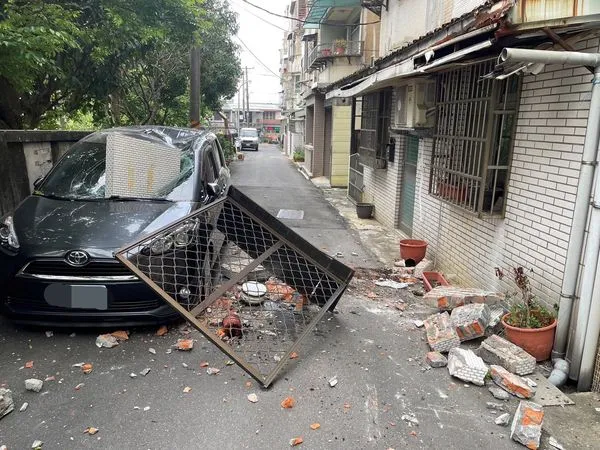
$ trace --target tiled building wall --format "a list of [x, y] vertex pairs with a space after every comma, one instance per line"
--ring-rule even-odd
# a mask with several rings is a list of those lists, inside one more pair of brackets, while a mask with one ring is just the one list
[[[427, 240], [430, 244], [428, 254], [443, 272], [456, 275], [456, 282], [466, 286], [503, 288], [494, 276], [494, 268], [521, 265], [534, 270], [531, 282], [539, 298], [550, 304], [558, 302], [563, 275], [588, 115], [592, 75], [585, 67], [549, 66], [539, 76], [528, 75], [524, 78], [515, 139], [505, 218], [481, 218], [431, 197], [428, 193], [432, 147], [432, 139], [421, 139], [415, 205], [414, 237]], [[592, 39], [578, 44], [580, 50], [598, 51], [598, 39]], [[395, 190], [393, 183], [387, 187], [393, 194]]]

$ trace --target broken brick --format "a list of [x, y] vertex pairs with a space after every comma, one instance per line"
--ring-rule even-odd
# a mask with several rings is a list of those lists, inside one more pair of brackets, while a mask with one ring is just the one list
[[496, 365], [490, 365], [490, 371], [493, 381], [508, 392], [520, 398], [531, 398], [534, 394], [533, 388], [529, 386], [527, 382], [523, 378], [508, 371], [503, 367]]
[[504, 300], [503, 294], [479, 289], [469, 288], [465, 288], [450, 286], [437, 286], [423, 296], [423, 301], [429, 306], [443, 310], [451, 310], [459, 306], [474, 303], [484, 303], [488, 305], [494, 305]]
[[482, 359], [477, 356], [473, 351], [460, 348], [454, 348], [450, 350], [448, 357], [448, 368], [450, 375], [477, 385], [482, 386], [485, 384], [485, 378], [488, 372], [488, 368], [485, 364]]
[[451, 348], [458, 347], [461, 343], [447, 312], [443, 312], [429, 317], [424, 321], [428, 343], [432, 350], [440, 352], [448, 352]]
[[520, 375], [526, 375], [532, 373], [536, 367], [536, 359], [524, 350], [516, 345], [497, 335], [493, 335], [482, 342], [478, 350], [478, 354], [489, 364], [499, 365], [505, 368], [510, 372]]
[[426, 355], [426, 361], [432, 368], [436, 368], [445, 367], [448, 363], [448, 361], [446, 357], [439, 352], [438, 352], [432, 351], [434, 352], [428, 352]]
[[544, 413], [542, 406], [538, 404], [528, 401], [521, 401], [518, 407], [512, 422], [510, 435], [513, 440], [522, 444], [532, 450], [539, 449]]
[[473, 303], [455, 308], [451, 314], [451, 319], [454, 325], [460, 340], [463, 341], [474, 339], [484, 336], [490, 319], [490, 311], [488, 305], [481, 303]]

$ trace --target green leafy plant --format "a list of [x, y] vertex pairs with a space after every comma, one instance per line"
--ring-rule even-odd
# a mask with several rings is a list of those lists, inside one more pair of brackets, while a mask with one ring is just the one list
[[231, 161], [235, 159], [236, 155], [236, 150], [234, 144], [227, 137], [222, 134], [218, 134], [217, 137], [221, 146], [223, 150], [226, 161]]
[[501, 281], [505, 278], [510, 277], [511, 281], [517, 286], [519, 292], [507, 293], [506, 298], [508, 305], [509, 312], [508, 316], [505, 320], [507, 324], [515, 327], [533, 329], [546, 327], [551, 324], [555, 319], [555, 311], [552, 311], [536, 300], [535, 295], [532, 290], [529, 277], [528, 272], [533, 273], [533, 269], [528, 271], [520, 266], [510, 268], [509, 274], [505, 274], [504, 269], [497, 267], [495, 269], [495, 274]]
[[344, 39], [338, 39], [334, 40], [334, 47], [337, 49], [346, 49], [347, 43], [348, 42]]
[[305, 154], [303, 150], [295, 150], [293, 154], [293, 160], [297, 162], [304, 162], [305, 158]]

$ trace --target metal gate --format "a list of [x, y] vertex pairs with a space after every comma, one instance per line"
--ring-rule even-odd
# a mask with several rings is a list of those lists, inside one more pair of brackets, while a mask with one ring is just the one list
[[226, 198], [205, 207], [119, 250], [115, 256], [208, 339], [259, 382], [268, 387], [304, 338], [310, 333], [328, 310], [333, 310], [354, 274], [352, 270], [314, 247], [232, 186]]
[[364, 186], [364, 174], [363, 176], [364, 166], [360, 162], [359, 154], [357, 153], [350, 154], [349, 170], [348, 197], [356, 203], [362, 202], [362, 193]]
[[409, 135], [405, 137], [405, 143], [404, 162], [402, 180], [400, 218], [399, 227], [410, 236], [412, 233], [414, 210], [414, 205], [416, 186], [416, 175], [418, 156], [419, 137], [415, 136]]

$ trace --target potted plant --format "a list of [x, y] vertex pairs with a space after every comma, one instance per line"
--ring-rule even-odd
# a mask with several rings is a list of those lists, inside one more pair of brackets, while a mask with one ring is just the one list
[[348, 42], [344, 39], [335, 39], [334, 42], [335, 54], [337, 55], [341, 55], [345, 54], [347, 43]]
[[298, 162], [304, 162], [305, 158], [304, 151], [301, 149], [297, 150], [295, 150], [293, 154], [293, 161]]
[[[509, 312], [501, 319], [505, 330], [505, 338], [517, 345], [536, 358], [537, 362], [549, 359], [551, 354], [557, 323], [554, 312], [536, 300], [535, 296], [532, 291], [526, 269], [520, 266], [512, 268], [510, 276], [520, 292], [513, 294], [507, 294]], [[495, 268], [496, 276], [501, 280], [506, 276], [502, 268]]]

